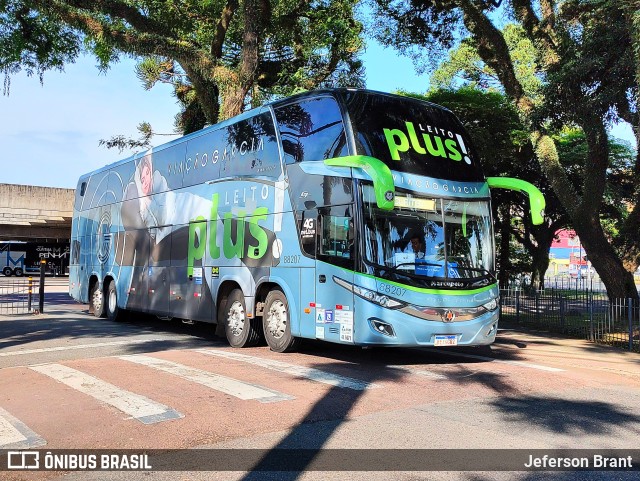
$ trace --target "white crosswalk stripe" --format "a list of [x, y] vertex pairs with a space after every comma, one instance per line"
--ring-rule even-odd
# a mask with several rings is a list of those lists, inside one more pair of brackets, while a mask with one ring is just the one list
[[45, 364], [36, 366], [31, 366], [30, 369], [50, 377], [76, 390], [88, 395], [125, 413], [145, 424], [150, 424], [183, 417], [183, 415], [169, 407], [132, 392], [124, 390], [90, 375], [60, 364]]
[[380, 387], [381, 385], [316, 369], [258, 357], [241, 354], [227, 350], [215, 349], [197, 349], [194, 351], [207, 355], [220, 357], [236, 361], [247, 363], [267, 369], [288, 374], [295, 377], [302, 378], [338, 387], [356, 390], [363, 390]]
[[120, 359], [139, 364], [171, 374], [179, 377], [205, 386], [211, 389], [222, 392], [243, 400], [256, 400], [264, 403], [281, 401], [294, 399], [294, 397], [286, 394], [257, 385], [198, 369], [174, 362], [142, 355], [119, 356]]
[[5, 410], [0, 407], [0, 449], [27, 449], [41, 446], [46, 444], [46, 441], [30, 429], [24, 424]]
[[430, 371], [423, 369], [413, 368], [401, 366], [393, 366], [393, 369], [402, 372], [412, 375], [421, 376], [419, 377], [424, 377], [436, 380], [445, 380], [449, 378], [446, 375]]

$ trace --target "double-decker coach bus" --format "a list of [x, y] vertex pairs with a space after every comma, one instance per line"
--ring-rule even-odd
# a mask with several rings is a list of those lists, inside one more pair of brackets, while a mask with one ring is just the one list
[[444, 107], [409, 98], [364, 90], [340, 89], [311, 92], [280, 100], [82, 176], [77, 186], [72, 229], [70, 292], [77, 301], [88, 302], [94, 315], [115, 320], [129, 311], [217, 324], [216, 331], [236, 347], [252, 346], [264, 339], [274, 352], [293, 350], [302, 337], [355, 345], [408, 346], [490, 345], [497, 331], [499, 290], [494, 275], [494, 244], [490, 198], [490, 187], [514, 189], [528, 193], [534, 222], [540, 223], [545, 200], [535, 187], [517, 179], [485, 178], [469, 137], [458, 119]]

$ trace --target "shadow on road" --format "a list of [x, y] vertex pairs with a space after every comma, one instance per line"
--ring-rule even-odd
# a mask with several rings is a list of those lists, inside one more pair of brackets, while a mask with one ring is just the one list
[[462, 365], [458, 365], [454, 373], [447, 376], [448, 381], [456, 383], [463, 386], [480, 385], [488, 388], [500, 395], [515, 395], [520, 391], [507, 381], [509, 376], [502, 374], [484, 371], [480, 372], [469, 369]]
[[537, 396], [520, 396], [518, 397], [502, 397], [494, 400], [490, 404], [499, 410], [505, 417], [505, 421], [509, 423], [518, 423], [543, 429], [549, 432], [581, 435], [588, 434], [600, 434], [605, 435], [611, 433], [613, 427], [622, 427], [640, 435], [640, 415], [620, 408], [611, 404], [598, 401], [574, 400]]
[[[266, 480], [289, 481], [295, 481], [307, 470], [313, 461], [313, 456], [308, 456], [303, 459], [295, 460], [299, 471], [273, 471], [273, 465], [270, 459], [270, 455], [275, 455], [279, 449], [299, 449], [320, 451], [331, 437], [341, 425], [348, 421], [349, 412], [367, 390], [353, 390], [335, 386], [330, 389], [328, 393], [312, 406], [303, 420], [276, 446], [271, 450], [243, 477], [241, 481], [262, 481]], [[366, 386], [370, 386], [378, 381], [400, 381], [406, 373], [388, 366], [383, 369], [372, 370]], [[309, 367], [332, 371], [338, 371], [344, 365], [323, 363]], [[321, 423], [319, 421], [330, 421]]]
[[163, 349], [211, 346], [220, 343], [220, 338], [214, 337], [214, 330], [210, 324], [187, 325], [177, 321], [162, 320], [152, 316], [138, 314], [124, 322], [111, 322], [106, 319], [96, 318], [86, 312], [66, 308], [48, 312], [46, 316], [24, 316], [6, 317], [0, 321], [0, 350], [18, 346], [28, 346], [29, 344], [58, 339], [92, 339], [98, 342], [122, 340], [129, 336], [135, 336], [177, 334], [185, 336], [181, 339], [165, 339], [126, 346], [133, 353]]

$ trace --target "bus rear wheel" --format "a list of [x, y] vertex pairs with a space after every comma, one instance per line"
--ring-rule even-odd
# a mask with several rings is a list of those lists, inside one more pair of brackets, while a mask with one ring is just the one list
[[24, 272], [22, 268], [16, 268], [14, 272], [14, 274], [18, 277], [22, 277]]
[[291, 352], [297, 349], [299, 345], [299, 339], [295, 338], [291, 333], [290, 318], [288, 303], [285, 294], [281, 291], [276, 289], [270, 292], [266, 297], [263, 316], [263, 327], [266, 341], [273, 352]]
[[254, 318], [247, 317], [244, 295], [240, 289], [234, 289], [228, 296], [222, 299], [218, 319], [224, 323], [226, 337], [230, 345], [235, 348], [241, 348], [255, 346], [260, 341], [260, 331], [258, 321]]
[[119, 321], [123, 319], [123, 311], [118, 307], [117, 300], [117, 295], [116, 282], [113, 280], [109, 282], [106, 293], [106, 316], [108, 320], [113, 321]]
[[105, 317], [105, 309], [104, 294], [97, 281], [91, 286], [90, 299], [90, 310], [94, 316], [100, 318]]
[[6, 277], [10, 277], [11, 276], [13, 272], [11, 268], [9, 267], [5, 267], [2, 272]]

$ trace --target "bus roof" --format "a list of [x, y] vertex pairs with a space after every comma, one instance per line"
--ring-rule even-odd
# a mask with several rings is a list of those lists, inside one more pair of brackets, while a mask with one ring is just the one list
[[350, 88], [326, 88], [304, 92], [280, 99], [275, 100], [244, 112], [238, 115], [217, 123], [213, 125], [209, 125], [197, 131], [157, 146], [153, 146], [146, 150], [137, 152], [127, 157], [105, 165], [95, 170], [81, 175], [79, 180], [81, 181], [88, 178], [92, 175], [111, 169], [127, 162], [141, 158], [148, 154], [152, 151], [157, 152], [191, 139], [194, 139], [211, 131], [226, 127], [235, 123], [252, 117], [270, 107], [275, 108], [308, 98], [312, 98], [329, 95], [334, 97], [339, 103], [344, 104], [344, 97], [348, 94], [363, 94], [401, 98], [430, 105], [432, 108], [436, 108], [448, 112], [452, 112], [444, 106], [411, 97], [405, 97], [395, 94], [366, 89]]

